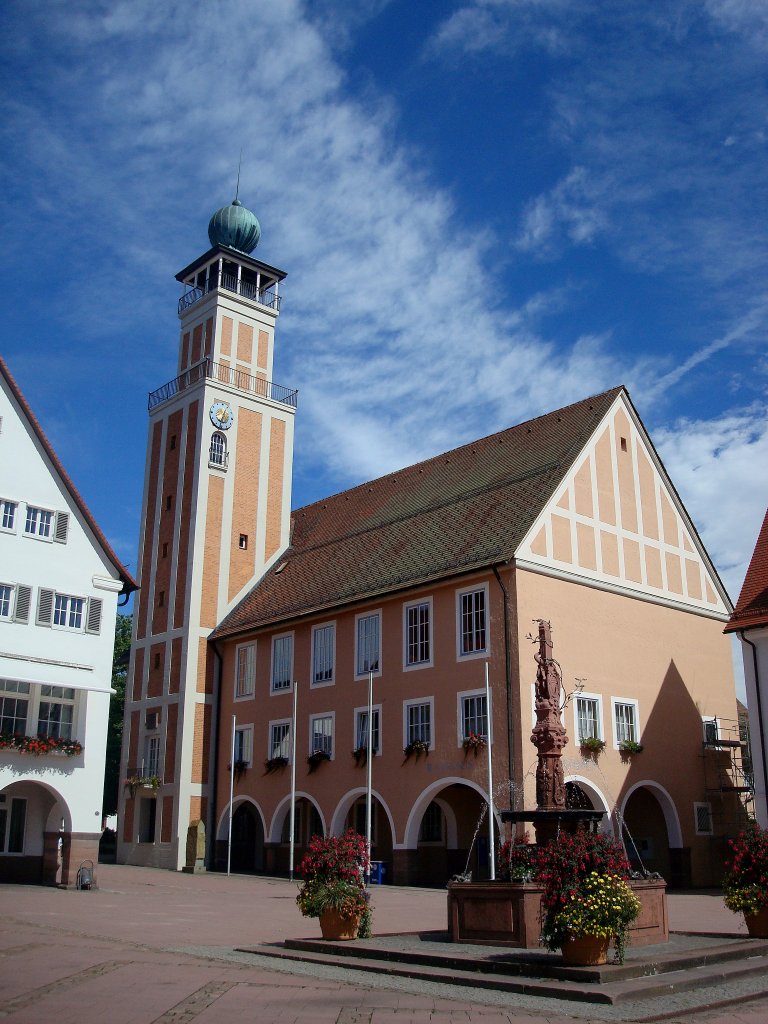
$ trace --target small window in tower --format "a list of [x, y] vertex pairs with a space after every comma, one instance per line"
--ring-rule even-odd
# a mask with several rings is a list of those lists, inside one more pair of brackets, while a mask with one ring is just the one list
[[168, 544], [167, 542], [163, 542], [162, 549], [162, 556], [163, 558], [167, 558], [168, 554]]
[[170, 450], [175, 450], [176, 447], [177, 435], [173, 434], [175, 435], [171, 435], [170, 440]]
[[627, 451], [627, 442], [626, 438], [622, 437], [621, 436], [620, 442], [620, 446], [622, 451], [625, 452]]
[[169, 495], [166, 499], [166, 510], [171, 510], [172, 508], [173, 501], [173, 497]]
[[244, 534], [239, 534], [239, 548], [242, 550], [247, 550], [248, 544], [248, 535]]
[[165, 601], [165, 592], [160, 590], [158, 598], [158, 607], [164, 607]]
[[160, 666], [160, 655], [161, 654], [157, 653], [154, 656], [154, 668], [159, 670]]
[[217, 431], [212, 436], [209, 451], [209, 466], [226, 469], [228, 460], [227, 440], [224, 434]]

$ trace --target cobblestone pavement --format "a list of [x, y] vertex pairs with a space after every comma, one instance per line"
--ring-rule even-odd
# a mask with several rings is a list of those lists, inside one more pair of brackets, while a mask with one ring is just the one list
[[[296, 886], [284, 880], [215, 875], [187, 876], [158, 870], [99, 865], [97, 892], [76, 892], [37, 887], [0, 885], [0, 1015], [17, 1024], [96, 1024], [217, 1024], [231, 1020], [285, 1024], [495, 1024], [620, 1019], [606, 1007], [593, 1008], [540, 999], [345, 971], [343, 967], [327, 968], [275, 963], [234, 951], [236, 946], [317, 934], [317, 922], [301, 919], [294, 902]], [[375, 928], [378, 933], [445, 928], [446, 892], [388, 887], [374, 891]], [[713, 893], [670, 897], [672, 927], [736, 933], [742, 928]], [[669, 1019], [723, 1024], [764, 1024], [768, 1019], [768, 980], [764, 996], [754, 1001], [680, 1017], [671, 1002], [655, 1003], [652, 1011]]]

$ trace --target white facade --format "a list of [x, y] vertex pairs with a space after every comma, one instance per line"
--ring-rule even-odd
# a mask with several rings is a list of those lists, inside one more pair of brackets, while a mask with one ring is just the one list
[[[136, 586], [123, 570], [61, 466], [5, 365], [0, 361], [0, 716], [0, 877], [4, 880], [73, 882], [81, 859], [96, 859], [101, 828], [101, 814], [115, 619], [119, 594]], [[58, 749], [37, 754], [24, 749], [37, 736], [49, 737]], [[77, 744], [74, 755], [64, 752]]]
[[748, 708], [755, 795], [755, 815], [759, 825], [764, 828], [768, 828], [767, 778], [768, 746], [766, 735], [768, 731], [768, 627], [740, 631]]

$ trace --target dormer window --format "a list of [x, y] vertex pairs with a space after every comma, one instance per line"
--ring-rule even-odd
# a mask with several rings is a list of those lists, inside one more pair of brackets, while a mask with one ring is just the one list
[[209, 451], [209, 465], [223, 469], [227, 468], [228, 457], [227, 444], [227, 439], [223, 433], [217, 431], [212, 436]]

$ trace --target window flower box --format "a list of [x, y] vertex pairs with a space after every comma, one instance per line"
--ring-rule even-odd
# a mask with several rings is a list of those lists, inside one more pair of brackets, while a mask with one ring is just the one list
[[352, 754], [358, 767], [367, 763], [367, 748], [364, 744], [352, 750]]
[[58, 754], [70, 757], [81, 754], [83, 750], [82, 744], [76, 740], [52, 737], [46, 735], [28, 736], [17, 733], [11, 734], [7, 733], [0, 735], [0, 750], [5, 750], [37, 756], [49, 754]]
[[283, 756], [276, 756], [265, 760], [264, 765], [266, 774], [270, 774], [285, 768], [288, 764], [288, 758]]
[[624, 740], [619, 743], [619, 751], [623, 761], [629, 761], [632, 756], [640, 753], [644, 750], [642, 744], [632, 740]]
[[316, 750], [307, 757], [307, 763], [309, 767], [309, 772], [312, 773], [317, 770], [320, 764], [331, 759], [329, 753], [323, 750]]
[[486, 741], [484, 737], [471, 731], [464, 739], [462, 744], [465, 754], [474, 753], [475, 757], [486, 748]]
[[582, 757], [596, 759], [604, 750], [606, 745], [605, 742], [597, 737], [586, 737], [581, 741], [580, 746]]
[[124, 785], [128, 787], [131, 797], [134, 798], [138, 789], [145, 788], [149, 788], [156, 792], [160, 787], [162, 783], [160, 778], [157, 775], [147, 776], [134, 775], [126, 778]]
[[[241, 760], [235, 760], [234, 765], [234, 780], [237, 781], [244, 775], [250, 765], [248, 761], [240, 759]], [[231, 763], [226, 766], [228, 771], [232, 771], [232, 765]]]
[[428, 756], [429, 752], [429, 745], [426, 741], [419, 739], [415, 739], [408, 744], [404, 749], [404, 756], [406, 761], [414, 755], [417, 761], [421, 755]]

